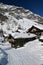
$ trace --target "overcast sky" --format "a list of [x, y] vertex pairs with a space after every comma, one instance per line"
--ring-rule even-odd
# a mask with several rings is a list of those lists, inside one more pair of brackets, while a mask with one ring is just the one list
[[43, 0], [0, 0], [0, 2], [2, 2], [8, 4], [19, 6], [21, 6], [32, 11], [33, 12], [42, 16], [43, 16]]

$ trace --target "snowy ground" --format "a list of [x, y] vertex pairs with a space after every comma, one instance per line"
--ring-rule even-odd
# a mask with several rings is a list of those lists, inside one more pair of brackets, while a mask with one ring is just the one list
[[43, 46], [40, 45], [43, 44], [43, 43], [38, 41], [38, 39], [31, 42], [28, 42], [28, 43], [24, 45], [24, 47], [16, 49], [12, 48], [11, 47], [9, 43], [9, 42], [4, 43], [0, 43], [0, 65], [43, 65]]

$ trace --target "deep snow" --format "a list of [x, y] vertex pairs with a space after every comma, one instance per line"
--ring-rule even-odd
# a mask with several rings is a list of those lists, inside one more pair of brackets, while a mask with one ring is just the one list
[[[28, 43], [24, 45], [25, 46], [17, 49], [11, 48], [9, 43], [7, 41], [4, 45], [4, 42], [3, 45], [0, 45], [0, 65], [42, 65], [43, 63], [43, 46], [40, 45], [43, 44], [43, 43], [38, 41], [38, 39], [35, 40], [31, 42], [28, 42]], [[4, 60], [5, 60], [5, 61], [4, 62]]]

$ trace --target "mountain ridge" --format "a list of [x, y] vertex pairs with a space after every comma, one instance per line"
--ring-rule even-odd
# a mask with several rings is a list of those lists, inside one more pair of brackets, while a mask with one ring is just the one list
[[[25, 8], [12, 5], [8, 5], [6, 4], [0, 3], [0, 13], [4, 13], [3, 14], [6, 12], [9, 12], [10, 15], [14, 16], [19, 19], [20, 18], [24, 18], [22, 17], [35, 20], [37, 19], [36, 23], [37, 22], [42, 23], [43, 24], [42, 20], [43, 22], [43, 17], [42, 17], [39, 15], [35, 14], [29, 10], [26, 10]], [[14, 14], [15, 13], [17, 14]], [[40, 21], [41, 21], [42, 22], [40, 22]]]

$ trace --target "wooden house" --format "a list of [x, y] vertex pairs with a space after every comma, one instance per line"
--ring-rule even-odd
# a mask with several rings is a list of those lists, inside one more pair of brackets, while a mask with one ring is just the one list
[[40, 29], [40, 28], [36, 26], [32, 26], [29, 30], [28, 28], [27, 34], [28, 32], [33, 33], [37, 35], [43, 35], [43, 29]]
[[26, 42], [35, 40], [36, 39], [36, 35], [32, 34], [22, 33], [17, 33], [19, 32], [12, 34], [10, 34], [8, 39], [11, 44], [11, 47], [16, 47], [14, 48], [23, 47]]

